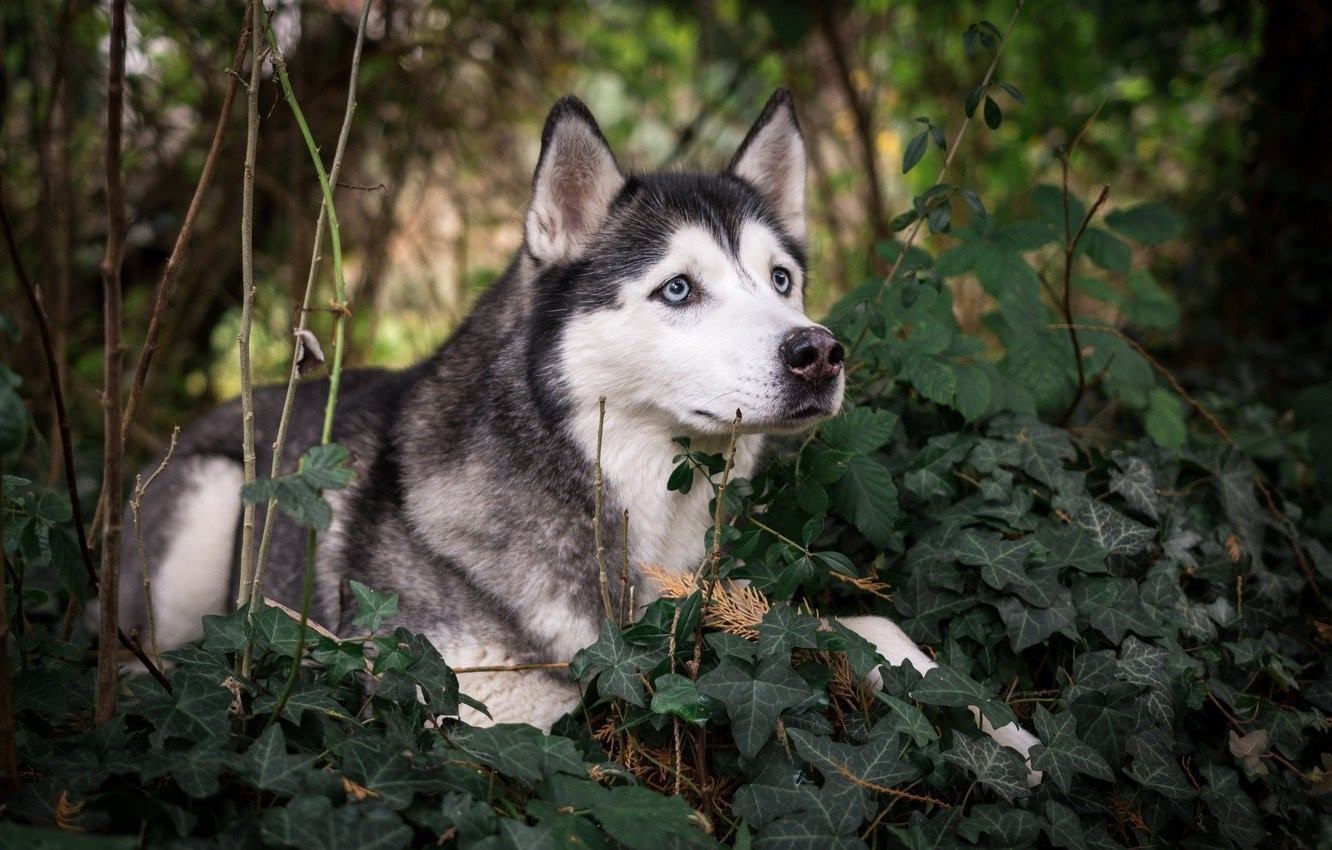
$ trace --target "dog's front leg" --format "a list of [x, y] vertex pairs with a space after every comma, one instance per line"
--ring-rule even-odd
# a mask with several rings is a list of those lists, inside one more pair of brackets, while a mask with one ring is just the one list
[[[875, 616], [858, 616], [854, 617], [838, 617], [838, 621], [874, 645], [878, 653], [894, 667], [908, 662], [922, 675], [938, 665], [898, 626], [887, 618]], [[1028, 784], [1034, 787], [1042, 780], [1042, 773], [1031, 768], [1029, 750], [1041, 741], [1014, 721], [996, 729], [976, 706], [968, 706], [982, 730], [996, 741], [1019, 752], [1027, 763], [1029, 771]], [[869, 677], [872, 688], [882, 687], [882, 678], [877, 668]]]

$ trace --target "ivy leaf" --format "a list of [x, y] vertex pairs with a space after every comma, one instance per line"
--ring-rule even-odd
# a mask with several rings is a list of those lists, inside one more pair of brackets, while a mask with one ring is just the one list
[[357, 604], [357, 612], [352, 624], [363, 627], [372, 632], [376, 631], [385, 621], [397, 615], [399, 607], [398, 593], [375, 591], [357, 580], [351, 580], [349, 583]]
[[1151, 613], [1141, 601], [1138, 586], [1132, 579], [1111, 577], [1088, 577], [1074, 584], [1074, 602], [1080, 613], [1088, 616], [1091, 625], [1115, 643], [1121, 643], [1129, 631], [1145, 637], [1157, 636], [1161, 632]]
[[1233, 846], [1241, 848], [1261, 847], [1268, 834], [1263, 825], [1257, 808], [1240, 784], [1236, 773], [1233, 769], [1208, 763], [1201, 766], [1200, 771], [1207, 784], [1199, 795], [1216, 820], [1220, 833]]
[[342, 682], [348, 674], [365, 669], [365, 654], [363, 645], [356, 641], [333, 641], [326, 638], [320, 638], [320, 642], [312, 652], [313, 657], [321, 665], [329, 682], [335, 684]]
[[800, 808], [762, 828], [753, 846], [758, 850], [807, 850], [812, 847], [821, 850], [864, 850], [866, 845], [853, 833], [870, 812], [867, 791], [848, 783], [839, 785], [826, 785], [817, 791], [807, 791], [800, 796]]
[[1036, 532], [1036, 540], [1046, 551], [1045, 564], [1057, 568], [1070, 567], [1084, 573], [1104, 573], [1108, 571], [1107, 557], [1109, 552], [1096, 543], [1087, 531], [1077, 526], [1068, 526], [1057, 524], [1044, 524]]
[[1059, 802], [1048, 800], [1045, 805], [1046, 822], [1041, 824], [1052, 846], [1074, 850], [1087, 850], [1087, 844], [1084, 835], [1085, 830], [1075, 812]]
[[216, 795], [220, 787], [219, 777], [223, 768], [232, 767], [235, 760], [234, 754], [220, 747], [216, 741], [208, 741], [185, 751], [151, 750], [147, 762], [140, 773], [141, 779], [150, 780], [168, 774], [185, 793], [196, 799], [203, 799]]
[[261, 603], [254, 617], [254, 626], [256, 645], [260, 650], [269, 650], [288, 658], [296, 657], [299, 634], [299, 624], [278, 608]]
[[227, 714], [233, 698], [232, 693], [216, 680], [193, 673], [185, 672], [171, 676], [173, 691], [170, 695], [163, 694], [156, 682], [150, 684], [155, 693], [164, 703], [165, 712], [155, 717], [157, 727], [152, 736], [159, 745], [168, 738], [175, 737], [196, 741], [202, 741], [227, 734]]
[[1075, 773], [1081, 773], [1108, 781], [1114, 781], [1114, 773], [1098, 752], [1078, 738], [1076, 717], [1072, 712], [1050, 713], [1044, 706], [1038, 705], [1032, 718], [1042, 744], [1032, 747], [1029, 755], [1032, 767], [1043, 772], [1045, 776], [1066, 792], [1070, 789]]
[[928, 705], [955, 707], [978, 707], [994, 727], [1000, 727], [1014, 721], [1014, 716], [1006, 704], [991, 697], [980, 683], [944, 665], [939, 665], [926, 672], [923, 679], [909, 691], [911, 697]]
[[1092, 500], [1074, 518], [1074, 524], [1090, 533], [1093, 542], [1099, 547], [1113, 554], [1135, 555], [1143, 551], [1155, 535], [1155, 530], [1124, 515], [1103, 502]]
[[260, 831], [265, 841], [281, 846], [300, 848], [306, 850], [395, 850], [409, 846], [413, 834], [411, 828], [391, 811], [377, 803], [349, 804], [334, 808], [326, 796], [303, 796], [282, 807], [271, 808], [264, 812]]
[[787, 734], [801, 756], [816, 767], [828, 781], [871, 783], [878, 786], [891, 787], [914, 779], [920, 771], [900, 758], [901, 748], [897, 734], [880, 725], [866, 744], [858, 745], [835, 742], [799, 729], [789, 729]]
[[[1033, 607], [1012, 596], [1005, 596], [994, 603], [1005, 625], [1009, 639], [1014, 651], [1019, 652], [1045, 641], [1058, 630], [1067, 633], [1073, 630], [1075, 610], [1069, 600], [1060, 601], [1048, 607]], [[1066, 597], [1067, 591], [1060, 587]]]
[[1129, 634], [1121, 647], [1116, 676], [1125, 682], [1149, 688], [1146, 704], [1149, 713], [1157, 722], [1168, 725], [1174, 721], [1173, 699], [1167, 672], [1168, 652], [1164, 649], [1144, 642]]
[[241, 651], [245, 646], [247, 638], [247, 623], [249, 606], [245, 605], [225, 615], [205, 615], [202, 622], [204, 635], [203, 648], [212, 653], [233, 653]]
[[337, 749], [343, 771], [353, 780], [373, 792], [391, 809], [400, 810], [408, 806], [417, 791], [424, 791], [433, 787], [434, 783], [413, 771], [411, 763], [400, 750], [373, 739], [351, 739]]
[[251, 746], [243, 756], [244, 776], [258, 788], [279, 793], [288, 796], [296, 796], [304, 789], [306, 776], [314, 762], [314, 756], [288, 755], [284, 736], [280, 724], [273, 724]]
[[541, 786], [543, 794], [561, 808], [586, 811], [598, 820], [606, 833], [620, 845], [635, 850], [654, 850], [658, 847], [714, 847], [718, 846], [699, 827], [696, 812], [682, 799], [662, 795], [640, 786], [618, 786], [607, 788], [583, 778], [563, 775], [553, 777]]
[[450, 741], [472, 759], [489, 766], [503, 774], [520, 779], [532, 784], [559, 774], [586, 776], [586, 767], [571, 740], [544, 734], [531, 725], [503, 723], [488, 727], [456, 726], [450, 733]]
[[939, 739], [938, 735], [920, 710], [904, 700], [878, 689], [874, 695], [888, 707], [887, 721], [894, 730], [909, 736], [919, 748]]
[[667, 650], [663, 647], [643, 647], [626, 643], [618, 626], [607, 618], [603, 623], [597, 643], [578, 651], [569, 669], [579, 680], [596, 673], [599, 691], [604, 695], [618, 697], [636, 706], [643, 707], [645, 695], [640, 673], [646, 673], [666, 658]]
[[798, 648], [815, 648], [818, 644], [817, 633], [818, 621], [813, 617], [784, 604], [774, 604], [772, 608], [766, 613], [757, 628], [758, 634], [758, 647], [760, 656], [772, 655], [789, 658], [792, 650]]
[[650, 706], [652, 711], [657, 714], [670, 714], [695, 725], [705, 725], [715, 713], [713, 699], [699, 693], [696, 682], [680, 674], [668, 673], [657, 677], [654, 683], [654, 691]]
[[718, 667], [698, 679], [699, 692], [723, 702], [731, 722], [732, 732], [741, 754], [753, 758], [773, 733], [775, 724], [783, 710], [798, 705], [811, 696], [811, 689], [800, 676], [791, 669], [788, 658], [769, 657], [761, 660], [755, 668], [726, 657]]
[[1193, 798], [1194, 791], [1174, 757], [1174, 744], [1170, 735], [1158, 728], [1151, 727], [1129, 738], [1126, 748], [1133, 760], [1127, 774], [1146, 787], [1172, 799], [1183, 800]]
[[1112, 470], [1110, 478], [1110, 490], [1122, 496], [1131, 508], [1155, 520], [1158, 518], [1159, 497], [1157, 492], [1154, 473], [1151, 467], [1144, 459], [1137, 457], [1129, 457], [1120, 463], [1121, 470]]
[[[973, 807], [969, 815], [958, 826], [957, 833], [969, 841], [989, 847], [1026, 847], [1031, 845], [1039, 832], [1040, 822], [1032, 812], [996, 804], [982, 804]], [[988, 836], [985, 842], [980, 841], [982, 835]]]
[[1029, 794], [1028, 779], [1028, 770], [1022, 758], [1016, 751], [1001, 745], [988, 736], [968, 737], [962, 734], [955, 734], [952, 748], [942, 754], [945, 759], [972, 772], [979, 781], [1010, 802]]
[[1001, 589], [1008, 585], [1023, 586], [1031, 582], [1023, 567], [1035, 544], [1035, 539], [1029, 536], [1013, 540], [1004, 539], [999, 533], [966, 528], [959, 536], [955, 547], [957, 559], [965, 564], [981, 567], [981, 575], [986, 584], [996, 589]]

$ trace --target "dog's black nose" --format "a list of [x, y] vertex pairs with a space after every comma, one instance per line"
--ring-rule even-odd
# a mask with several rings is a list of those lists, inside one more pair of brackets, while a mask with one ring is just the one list
[[793, 374], [812, 384], [822, 383], [838, 375], [841, 370], [845, 350], [828, 330], [817, 325], [792, 330], [783, 340], [779, 348], [782, 359]]

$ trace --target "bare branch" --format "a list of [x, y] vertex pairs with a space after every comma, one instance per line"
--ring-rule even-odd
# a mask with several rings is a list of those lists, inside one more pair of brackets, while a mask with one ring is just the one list
[[603, 475], [601, 462], [606, 403], [606, 396], [601, 396], [599, 400], [599, 410], [594, 468], [594, 506], [593, 523], [595, 556], [598, 569], [598, 581], [603, 604], [607, 618], [614, 620], [614, 614], [609, 592], [608, 576], [602, 537], [601, 517], [603, 498]]
[[[307, 279], [295, 329], [292, 362], [273, 446], [270, 477], [279, 477], [292, 412], [294, 408], [296, 388], [301, 372], [303, 334], [308, 333], [307, 326], [315, 284], [321, 263], [323, 238], [331, 203], [322, 203], [318, 213]], [[328, 177], [329, 184], [337, 185], [352, 121], [357, 103], [357, 85], [369, 4], [363, 5], [354, 48], [344, 115]], [[260, 597], [268, 558], [271, 547], [277, 507], [275, 499], [269, 499], [265, 507], [264, 523], [249, 598]]]
[[149, 638], [149, 647], [154, 659], [160, 662], [160, 656], [156, 636], [155, 620], [151, 589], [151, 573], [147, 558], [145, 542], [142, 534], [141, 513], [142, 501], [149, 488], [166, 468], [173, 456], [181, 428], [177, 425], [172, 432], [169, 445], [161, 462], [145, 482], [141, 475], [137, 475], [133, 496], [130, 502], [134, 537], [140, 568]]
[[238, 41], [232, 66], [232, 73], [219, 110], [211, 145], [176, 239], [159, 281], [144, 343], [124, 411], [121, 430], [122, 442], [126, 441], [140, 401], [150, 366], [157, 349], [162, 323], [184, 255], [192, 237], [195, 223], [204, 198], [212, 182], [238, 86], [237, 74], [241, 69], [249, 40], [253, 8], [247, 5], [241, 34]]
[[115, 712], [119, 667], [114, 638], [118, 632], [120, 543], [122, 507], [120, 493], [122, 474], [123, 443], [121, 439], [121, 371], [123, 362], [121, 273], [126, 225], [121, 156], [126, 29], [126, 0], [112, 0], [107, 87], [107, 121], [105, 153], [107, 224], [106, 246], [101, 266], [103, 288], [104, 360], [103, 384], [104, 448], [102, 499], [107, 504], [101, 537], [102, 560], [99, 587], [99, 639], [97, 657], [95, 720], [99, 724], [109, 719]]
[[[253, 380], [251, 368], [251, 334], [255, 288], [253, 243], [254, 217], [254, 188], [259, 124], [258, 105], [264, 42], [261, 34], [262, 12], [260, 0], [251, 0], [251, 56], [250, 79], [247, 94], [247, 128], [242, 190], [241, 250], [242, 270], [242, 309], [238, 339], [242, 420], [242, 445], [243, 479], [247, 485], [256, 479], [256, 461], [253, 398]], [[243, 506], [237, 605], [243, 605], [249, 598], [254, 560], [255, 505], [247, 500]]]
[[[51, 328], [40, 294], [27, 274], [3, 200], [3, 185], [0, 183], [0, 224], [15, 273], [31, 309], [41, 342], [56, 411], [67, 493], [71, 504], [72, 522], [90, 588], [96, 595], [99, 587], [99, 578], [93, 563], [85, 531], [75, 472], [68, 416], [53, 345]], [[135, 654], [149, 672], [167, 691], [171, 690], [170, 683], [155, 663], [121, 630], [117, 629], [115, 634], [121, 645]]]

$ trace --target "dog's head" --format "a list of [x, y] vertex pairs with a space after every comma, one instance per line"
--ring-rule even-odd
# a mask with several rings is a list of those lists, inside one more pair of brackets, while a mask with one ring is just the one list
[[810, 321], [803, 311], [806, 282], [805, 145], [788, 92], [775, 92], [725, 171], [715, 174], [622, 172], [588, 108], [572, 97], [558, 101], [547, 120], [525, 225], [524, 251], [534, 268], [534, 349], [575, 404], [585, 405], [604, 395], [614, 407], [659, 419], [676, 433], [719, 434], [728, 432], [738, 409], [746, 432], [792, 432], [838, 412], [844, 391], [843, 348], [827, 329]]

